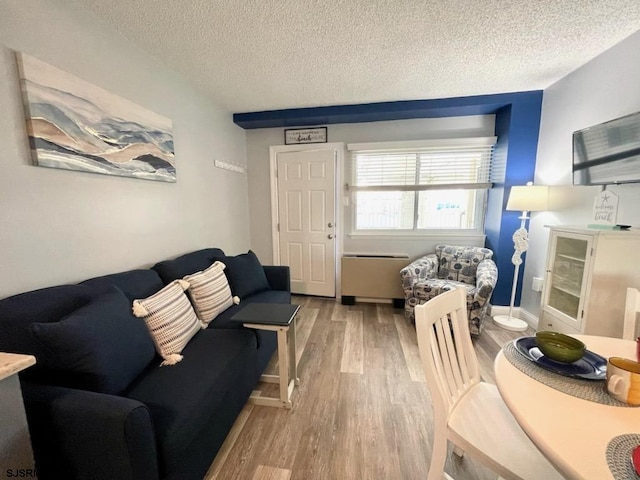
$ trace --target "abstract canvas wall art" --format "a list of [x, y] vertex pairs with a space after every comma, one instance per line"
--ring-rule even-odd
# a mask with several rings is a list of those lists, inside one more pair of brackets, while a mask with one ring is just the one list
[[168, 182], [176, 182], [176, 177], [172, 125], [171, 120], [28, 55], [17, 53], [21, 84], [27, 120], [27, 130], [35, 164], [40, 166]]

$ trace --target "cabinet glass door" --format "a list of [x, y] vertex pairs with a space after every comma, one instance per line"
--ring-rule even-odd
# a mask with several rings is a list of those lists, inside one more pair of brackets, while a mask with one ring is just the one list
[[583, 279], [587, 257], [588, 240], [557, 236], [556, 241], [556, 246], [554, 254], [550, 279], [550, 288], [548, 300], [548, 305], [576, 321], [578, 320]]

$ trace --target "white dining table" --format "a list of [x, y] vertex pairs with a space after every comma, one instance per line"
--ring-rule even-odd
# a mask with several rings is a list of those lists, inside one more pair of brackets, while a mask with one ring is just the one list
[[[494, 369], [498, 389], [507, 406], [526, 434], [562, 475], [569, 479], [613, 479], [606, 460], [607, 446], [610, 440], [618, 435], [634, 433], [640, 434], [640, 408], [610, 406], [575, 397], [543, 384], [519, 370], [507, 359], [501, 349], [495, 360]], [[586, 343], [587, 349], [604, 357], [618, 356], [632, 359], [636, 358], [636, 344], [632, 341], [604, 337], [573, 335]]]

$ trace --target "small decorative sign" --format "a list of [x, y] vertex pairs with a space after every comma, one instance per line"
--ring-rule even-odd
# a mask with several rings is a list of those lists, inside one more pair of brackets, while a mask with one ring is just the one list
[[592, 221], [593, 225], [614, 226], [616, 225], [618, 202], [618, 197], [614, 192], [604, 190], [597, 195], [594, 200]]
[[327, 127], [316, 127], [318, 128], [296, 129], [285, 129], [284, 133], [285, 145], [298, 144], [321, 143], [327, 143]]

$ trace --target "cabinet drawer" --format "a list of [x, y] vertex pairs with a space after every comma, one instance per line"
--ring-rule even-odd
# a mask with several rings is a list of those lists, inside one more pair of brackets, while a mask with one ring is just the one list
[[549, 330], [558, 332], [566, 334], [581, 334], [580, 330], [579, 330], [572, 326], [555, 317], [547, 311], [543, 310], [540, 322], [539, 320], [538, 330]]

